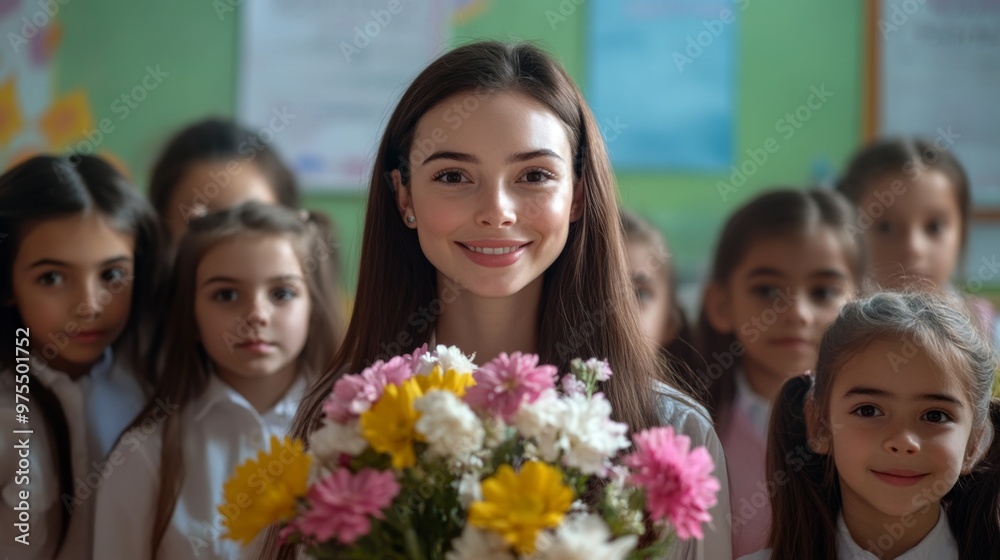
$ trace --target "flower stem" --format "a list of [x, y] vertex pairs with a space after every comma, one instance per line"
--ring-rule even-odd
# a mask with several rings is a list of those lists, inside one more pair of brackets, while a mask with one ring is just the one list
[[416, 532], [412, 526], [408, 526], [404, 533], [404, 545], [407, 553], [410, 560], [424, 560], [424, 556], [420, 548], [420, 544]]

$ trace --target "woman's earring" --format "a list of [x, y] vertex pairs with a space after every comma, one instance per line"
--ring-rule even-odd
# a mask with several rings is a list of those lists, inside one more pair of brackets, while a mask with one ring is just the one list
[[413, 215], [406, 217], [406, 223], [409, 224], [413, 224], [416, 220], [415, 216], [411, 216]]

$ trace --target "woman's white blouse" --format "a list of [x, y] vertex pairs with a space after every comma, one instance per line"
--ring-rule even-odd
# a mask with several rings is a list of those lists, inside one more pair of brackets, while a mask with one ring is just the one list
[[690, 438], [692, 448], [705, 445], [715, 464], [714, 476], [719, 479], [720, 487], [717, 505], [710, 510], [712, 522], [704, 528], [704, 540], [676, 541], [669, 554], [670, 560], [732, 560], [731, 512], [729, 483], [725, 457], [721, 442], [714, 429], [709, 415], [705, 409], [696, 403], [689, 403], [691, 397], [685, 397], [677, 390], [663, 383], [657, 383], [655, 389], [657, 394], [660, 419], [663, 424], [674, 427], [675, 431]]
[[[0, 503], [0, 521], [5, 536], [0, 545], [0, 557], [24, 559], [47, 559], [74, 560], [91, 558], [94, 499], [97, 490], [105, 481], [108, 465], [104, 459], [117, 438], [140, 411], [145, 401], [145, 396], [136, 378], [115, 361], [108, 349], [87, 375], [75, 379], [48, 366], [43, 360], [33, 356], [29, 362], [31, 370], [27, 405], [27, 423], [17, 422], [16, 376], [13, 371], [0, 372]], [[59, 458], [51, 444], [54, 436], [48, 426], [33, 390], [39, 384], [47, 388], [59, 403], [65, 417], [69, 438], [69, 457]], [[27, 546], [12, 540], [21, 532], [14, 528], [22, 513], [18, 508], [22, 491], [28, 492], [29, 533]], [[63, 495], [59, 480], [59, 461], [70, 461], [74, 487]], [[73, 508], [62, 546], [57, 552], [57, 541], [62, 528], [66, 503]], [[28, 469], [19, 469], [20, 453], [26, 447]], [[31, 434], [15, 434], [13, 430], [32, 430]]]
[[[306, 379], [301, 375], [282, 399], [266, 413], [260, 415], [242, 395], [213, 375], [204, 394], [179, 412], [182, 420], [185, 478], [170, 524], [155, 554], [151, 549], [152, 533], [160, 481], [162, 427], [159, 422], [147, 422], [123, 435], [113, 454], [120, 454], [120, 463], [98, 492], [94, 542], [94, 558], [226, 559], [240, 558], [244, 551], [238, 543], [222, 538], [225, 530], [217, 507], [223, 503], [223, 486], [239, 464], [268, 448], [271, 435], [282, 437], [287, 433], [306, 387]], [[176, 413], [171, 403], [159, 403], [158, 419]]]
[[[942, 508], [937, 524], [917, 545], [896, 558], [896, 560], [958, 560], [959, 556], [958, 545], [951, 531], [946, 514]], [[842, 514], [838, 520], [838, 560], [878, 560], [877, 556], [861, 547], [855, 542], [846, 526]], [[766, 549], [741, 558], [740, 560], [769, 560], [771, 556], [771, 549]], [[879, 547], [879, 542], [874, 544]], [[887, 533], [888, 538], [892, 536]]]

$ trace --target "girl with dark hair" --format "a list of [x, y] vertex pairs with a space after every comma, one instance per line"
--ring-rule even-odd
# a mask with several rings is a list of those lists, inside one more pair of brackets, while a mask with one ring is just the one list
[[155, 397], [120, 439], [115, 451], [122, 459], [98, 491], [94, 558], [239, 558], [241, 553], [239, 544], [221, 538], [222, 485], [238, 464], [267, 448], [270, 437], [285, 435], [306, 386], [327, 365], [340, 338], [340, 326], [332, 309], [336, 299], [330, 268], [325, 262], [331, 248], [324, 246], [326, 222], [323, 218], [253, 201], [193, 221], [180, 244], [172, 278], [169, 313], [164, 322], [160, 382]]
[[789, 189], [766, 192], [748, 202], [729, 218], [719, 239], [709, 283], [705, 291], [697, 344], [707, 365], [695, 367], [695, 385], [701, 385], [729, 460], [742, 467], [731, 472], [735, 556], [760, 550], [765, 544], [769, 514], [769, 483], [765, 476], [765, 457], [770, 406], [784, 380], [815, 368], [820, 338], [847, 298], [856, 290], [863, 278], [863, 257], [853, 224], [853, 211], [842, 197], [830, 191]]
[[704, 363], [693, 344], [694, 338], [691, 327], [678, 298], [677, 277], [671, 256], [662, 234], [646, 221], [633, 212], [622, 209], [620, 214], [626, 237], [630, 273], [636, 298], [639, 304], [641, 325], [647, 337], [680, 372]]
[[[881, 287], [893, 289], [904, 287], [933, 291], [956, 292], [951, 283], [967, 246], [972, 208], [969, 180], [962, 165], [949, 149], [941, 149], [931, 142], [920, 138], [890, 138], [877, 140], [862, 148], [854, 155], [837, 187], [858, 209], [859, 225], [864, 232], [869, 248], [871, 276]], [[995, 310], [989, 300], [968, 295], [963, 300], [989, 339], [995, 339]]]
[[294, 175], [280, 158], [276, 151], [256, 134], [227, 119], [209, 118], [191, 124], [172, 137], [163, 150], [153, 168], [149, 188], [149, 197], [172, 242], [176, 244], [190, 221], [206, 213], [224, 209], [252, 199], [293, 209], [300, 208], [298, 187]]
[[[0, 474], [5, 500], [0, 506], [0, 522], [6, 527], [0, 555], [21, 558], [90, 558], [94, 483], [103, 479], [107, 452], [146, 402], [152, 383], [144, 366], [150, 343], [150, 317], [142, 311], [145, 304], [158, 298], [157, 281], [163, 268], [160, 233], [155, 216], [145, 199], [110, 165], [97, 157], [75, 155], [67, 157], [35, 156], [0, 176], [0, 331], [15, 336], [17, 343], [0, 348], [0, 409], [3, 425], [0, 435], [0, 464], [11, 466]], [[11, 532], [27, 511], [30, 518], [30, 547], [15, 541]], [[29, 495], [18, 512], [22, 490]], [[15, 466], [29, 464], [18, 476]]]
[[[716, 476], [725, 481], [724, 459], [709, 421], [676, 386], [679, 381], [644, 338], [628, 274], [624, 237], [618, 213], [617, 189], [597, 123], [571, 78], [549, 55], [529, 43], [473, 42], [443, 55], [429, 65], [405, 91], [389, 119], [377, 151], [370, 183], [356, 299], [343, 347], [303, 401], [292, 434], [303, 440], [320, 425], [322, 403], [340, 374], [359, 371], [376, 360], [407, 352], [424, 344], [456, 345], [483, 363], [503, 352], [529, 352], [567, 372], [574, 356], [607, 359], [616, 374], [601, 388], [614, 407], [615, 417], [635, 431], [669, 421], [693, 438], [692, 445], [715, 444]], [[720, 493], [721, 503], [705, 541], [675, 547], [679, 558], [730, 558], [731, 552], [724, 494]], [[272, 531], [263, 555], [293, 558], [295, 550], [289, 545], [276, 552], [277, 534]]]
[[781, 481], [774, 495], [769, 549], [750, 556], [748, 560], [771, 560], [880, 558], [954, 560], [1000, 559], [1000, 439], [995, 435], [1000, 419], [1000, 404], [989, 396], [997, 357], [959, 302], [927, 293], [885, 293], [847, 304], [823, 338], [815, 376], [795, 377], [784, 384], [774, 411], [768, 450], [768, 476]]

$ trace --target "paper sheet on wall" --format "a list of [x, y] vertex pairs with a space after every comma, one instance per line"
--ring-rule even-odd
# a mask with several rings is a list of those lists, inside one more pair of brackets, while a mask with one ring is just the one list
[[[37, 153], [50, 151], [61, 152], [73, 148], [72, 142], [83, 134], [84, 129], [76, 125], [86, 121], [72, 119], [66, 122], [66, 132], [54, 140], [45, 134], [45, 118], [56, 104], [53, 75], [53, 56], [59, 45], [62, 32], [59, 22], [50, 16], [37, 3], [6, 0], [0, 2], [0, 32], [4, 45], [0, 50], [0, 171]], [[74, 97], [77, 114], [89, 114], [89, 102], [84, 95]]]
[[880, 107], [880, 133], [887, 135], [921, 135], [954, 152], [966, 167], [973, 187], [973, 200], [979, 206], [1000, 206], [1000, 88], [1000, 2], [958, 1], [954, 2], [888, 0], [881, 2], [881, 15], [877, 25], [882, 45]]
[[593, 0], [589, 3], [588, 66], [586, 95], [602, 129], [614, 166], [619, 169], [658, 170], [725, 171], [731, 163], [733, 152], [733, 128], [735, 56], [739, 3], [732, 0]]
[[444, 48], [447, 0], [372, 0], [341, 2], [318, 0], [257, 0], [242, 4], [241, 68], [237, 91], [237, 111], [239, 119], [273, 143], [295, 171], [302, 185], [309, 190], [353, 190], [366, 183], [379, 136], [398, 97], [420, 70]]

